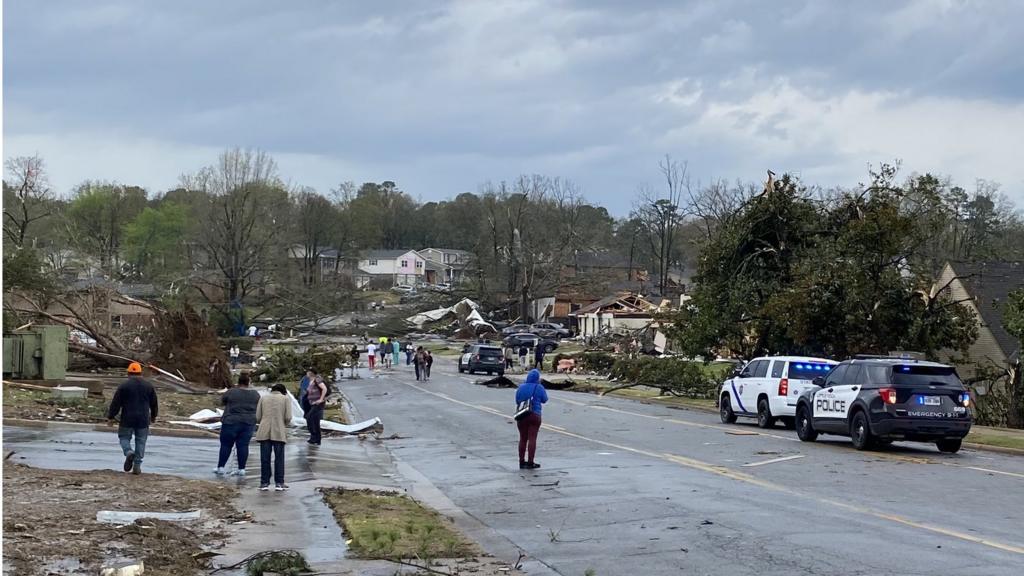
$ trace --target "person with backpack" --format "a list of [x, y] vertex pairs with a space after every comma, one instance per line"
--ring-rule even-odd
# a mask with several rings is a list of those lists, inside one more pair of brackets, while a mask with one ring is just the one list
[[529, 400], [529, 411], [521, 416], [517, 416], [517, 426], [519, 434], [518, 452], [520, 469], [536, 469], [541, 467], [535, 461], [535, 456], [538, 434], [542, 424], [542, 405], [548, 401], [548, 395], [541, 381], [540, 372], [536, 369], [531, 369], [524, 382], [517, 389], [515, 399], [518, 407]]
[[428, 349], [424, 351], [425, 356], [424, 361], [424, 380], [429, 380], [432, 365], [434, 360], [432, 354]]

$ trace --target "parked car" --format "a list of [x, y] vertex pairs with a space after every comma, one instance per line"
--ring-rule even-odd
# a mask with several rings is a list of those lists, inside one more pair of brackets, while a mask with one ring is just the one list
[[501, 336], [507, 336], [519, 333], [527, 333], [530, 331], [531, 325], [527, 324], [514, 324], [506, 327], [501, 330]]
[[510, 346], [514, 348], [518, 348], [524, 345], [532, 350], [539, 346], [548, 354], [558, 348], [559, 344], [556, 340], [548, 338], [543, 338], [536, 334], [530, 333], [515, 333], [504, 338], [503, 343], [506, 346]]
[[545, 338], [553, 338], [557, 339], [564, 338], [568, 338], [572, 336], [571, 330], [564, 328], [561, 324], [548, 322], [546, 323], [534, 323], [530, 328], [529, 332], [533, 333]]
[[840, 363], [826, 376], [815, 381], [817, 385], [801, 394], [797, 404], [796, 423], [798, 437], [803, 441], [814, 441], [821, 433], [848, 436], [856, 449], [863, 450], [901, 440], [934, 442], [940, 452], [955, 453], [961, 448], [963, 438], [969, 433], [972, 423], [970, 394], [952, 366], [933, 362], [893, 358], [858, 358]]
[[505, 359], [503, 353], [502, 348], [496, 346], [475, 344], [470, 346], [469, 351], [461, 355], [458, 364], [458, 373], [468, 372], [473, 375], [476, 371], [486, 372], [490, 375], [495, 373], [500, 376], [504, 375]]
[[409, 294], [407, 293], [412, 293], [416, 291], [415, 287], [407, 285], [396, 285], [391, 288], [391, 291], [395, 292]]
[[725, 423], [735, 422], [738, 416], [755, 417], [760, 428], [772, 428], [780, 418], [787, 428], [794, 428], [797, 402], [803, 392], [814, 387], [813, 378], [826, 375], [838, 362], [820, 358], [793, 356], [757, 357], [722, 383], [719, 395], [720, 419]]

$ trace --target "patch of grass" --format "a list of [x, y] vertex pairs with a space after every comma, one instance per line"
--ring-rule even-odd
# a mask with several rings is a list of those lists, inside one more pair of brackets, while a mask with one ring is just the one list
[[477, 555], [479, 551], [456, 531], [451, 522], [436, 512], [401, 494], [360, 490], [329, 489], [323, 491], [325, 500], [332, 509], [346, 536], [350, 539], [349, 550], [357, 557], [367, 559], [384, 559], [393, 560], [417, 557], [421, 559], [448, 558], [463, 558]]
[[1006, 434], [996, 434], [980, 432], [971, 432], [965, 439], [966, 442], [992, 446], [1024, 450], [1024, 435]]

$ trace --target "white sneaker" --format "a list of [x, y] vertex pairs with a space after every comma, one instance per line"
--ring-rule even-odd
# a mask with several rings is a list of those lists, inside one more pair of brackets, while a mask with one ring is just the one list
[[234, 471], [229, 475], [234, 476], [245, 477], [246, 473], [245, 469], [239, 469]]
[[275, 491], [285, 491], [289, 489], [289, 486], [285, 484], [277, 484], [275, 487]]
[[226, 469], [222, 467], [218, 467], [213, 471], [215, 475], [221, 476], [226, 474]]

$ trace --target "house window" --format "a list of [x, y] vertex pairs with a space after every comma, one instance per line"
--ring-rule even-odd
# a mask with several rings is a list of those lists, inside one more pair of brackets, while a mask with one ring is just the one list
[[403, 268], [407, 268], [408, 266], [408, 261], [406, 260], [402, 260], [401, 263], [401, 267]]
[[375, 259], [370, 259], [369, 261], [369, 265], [372, 266], [376, 266], [378, 265], [378, 261]]
[[[422, 268], [424, 263], [421, 261], [417, 261], [416, 263], [416, 267], [417, 269]], [[405, 265], [404, 263], [403, 266]]]
[[122, 328], [123, 324], [123, 320], [121, 315], [115, 315], [111, 317], [111, 328]]

